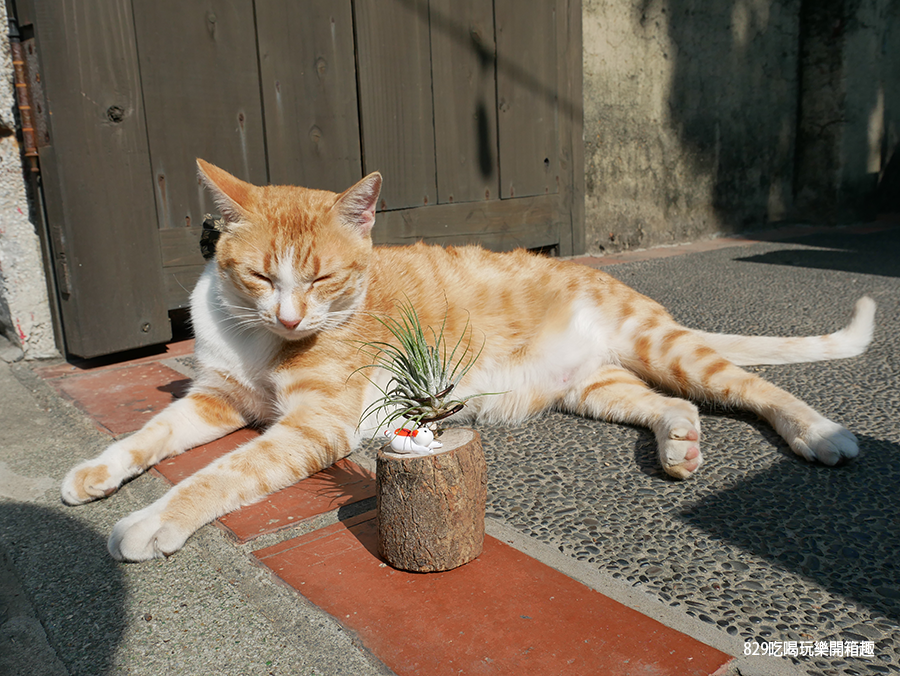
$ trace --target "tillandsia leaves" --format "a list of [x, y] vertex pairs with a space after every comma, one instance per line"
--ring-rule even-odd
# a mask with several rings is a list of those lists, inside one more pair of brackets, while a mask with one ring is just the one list
[[378, 388], [382, 395], [363, 412], [360, 423], [371, 414], [385, 414], [376, 429], [381, 429], [401, 419], [417, 427], [442, 420], [460, 411], [470, 399], [488, 394], [477, 394], [459, 398], [452, 396], [456, 387], [481, 354], [484, 343], [475, 355], [470, 353], [471, 329], [468, 320], [456, 343], [450, 347], [445, 336], [447, 317], [446, 313], [439, 331], [422, 326], [415, 308], [409, 302], [398, 304], [399, 318], [372, 316], [390, 331], [398, 344], [376, 341], [362, 343], [360, 349], [365, 351], [373, 362], [356, 371], [377, 367], [386, 370], [391, 376], [386, 386], [382, 387], [369, 378]]

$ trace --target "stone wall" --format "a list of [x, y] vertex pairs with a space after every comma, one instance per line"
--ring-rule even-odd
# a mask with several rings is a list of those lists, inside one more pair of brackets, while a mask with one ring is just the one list
[[900, 78], [897, 2], [893, 0], [636, 0], [624, 3], [613, 0], [584, 0], [584, 98], [587, 250], [594, 253], [693, 240], [723, 233], [741, 232], [783, 221], [844, 221], [872, 216], [873, 193], [895, 146]]
[[[29, 214], [30, 205], [23, 172], [21, 154], [16, 133], [16, 124], [13, 67], [7, 38], [5, 34], [0, 39], [0, 344], [0, 358], [11, 359], [21, 356], [31, 359], [58, 355], [55, 340], [39, 238]], [[0, 2], [0, 26], [7, 27], [6, 6]]]

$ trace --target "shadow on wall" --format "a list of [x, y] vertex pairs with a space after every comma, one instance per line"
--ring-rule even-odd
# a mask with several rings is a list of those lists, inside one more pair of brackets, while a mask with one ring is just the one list
[[[797, 41], [800, 0], [783, 2], [738, 0], [668, 0], [666, 21], [673, 61], [669, 99], [670, 120], [697, 174], [712, 176], [712, 205], [722, 226], [733, 233], [756, 224], [782, 219], [791, 208], [798, 79]], [[645, 5], [653, 5], [655, 0], [645, 0]]]
[[[18, 571], [37, 571], [22, 581], [22, 586], [50, 641], [69, 673], [102, 675], [113, 672], [113, 661], [125, 628], [124, 604], [125, 584], [117, 563], [107, 555], [105, 539], [78, 521], [50, 509], [23, 503], [1, 503], [0, 508], [0, 533], [5, 556]], [[30, 673], [44, 673], [47, 665], [29, 663]], [[31, 659], [39, 658], [30, 654]]]
[[[895, 621], [900, 621], [900, 590], [897, 586], [900, 570], [896, 553], [900, 545], [900, 537], [896, 525], [900, 520], [900, 504], [896, 499], [900, 483], [900, 445], [859, 434], [862, 456], [851, 464], [837, 468], [810, 465], [787, 459], [685, 509], [678, 517], [694, 526], [770, 561], [775, 565], [811, 580], [833, 593], [847, 598]], [[825, 627], [830, 620], [828, 610], [822, 607], [817, 629]], [[802, 602], [812, 606], [814, 602], [809, 599]]]
[[784, 219], [842, 221], [874, 215], [875, 190], [899, 135], [892, 110], [897, 104], [884, 80], [900, 76], [899, 68], [890, 69], [890, 59], [896, 57], [888, 48], [897, 20], [897, 2], [852, 0], [726, 0], [643, 0], [636, 18], [638, 35], [650, 20], [664, 21], [670, 42], [667, 58], [672, 63], [667, 115], [695, 176], [711, 177], [711, 205], [723, 230], [734, 232]]

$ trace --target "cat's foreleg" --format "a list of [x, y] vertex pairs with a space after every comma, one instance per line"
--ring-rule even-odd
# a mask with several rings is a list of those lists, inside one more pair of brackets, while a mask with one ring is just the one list
[[626, 369], [615, 366], [605, 366], [595, 373], [593, 377], [567, 393], [563, 402], [566, 408], [582, 415], [615, 422], [639, 425], [651, 428], [657, 440], [660, 461], [665, 471], [673, 477], [681, 479], [687, 478], [699, 468], [703, 460], [700, 448], [700, 423], [697, 408], [686, 400], [664, 396], [650, 388], [645, 382]]
[[204, 391], [193, 391], [183, 398], [173, 403], [146, 423], [140, 430], [130, 436], [115, 442], [96, 458], [82, 462], [69, 471], [62, 484], [62, 501], [70, 505], [77, 505], [110, 495], [126, 480], [141, 473], [161, 460], [178, 454], [190, 448], [214, 440], [245, 425], [244, 417], [222, 397]]
[[159, 500], [119, 521], [114, 528], [108, 542], [108, 549], [114, 558], [125, 561], [140, 561], [166, 556], [180, 549], [191, 534], [210, 521], [242, 506], [254, 503], [269, 494], [286, 487], [328, 466], [349, 453], [353, 426], [343, 429], [338, 426], [312, 423], [300, 425], [282, 421], [269, 428], [264, 434], [217, 460], [178, 484]]

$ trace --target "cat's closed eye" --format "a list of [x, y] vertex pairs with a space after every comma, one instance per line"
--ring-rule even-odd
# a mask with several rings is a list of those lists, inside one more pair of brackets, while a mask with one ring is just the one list
[[273, 286], [272, 280], [264, 274], [257, 271], [251, 270], [249, 273], [251, 277], [268, 285]]

